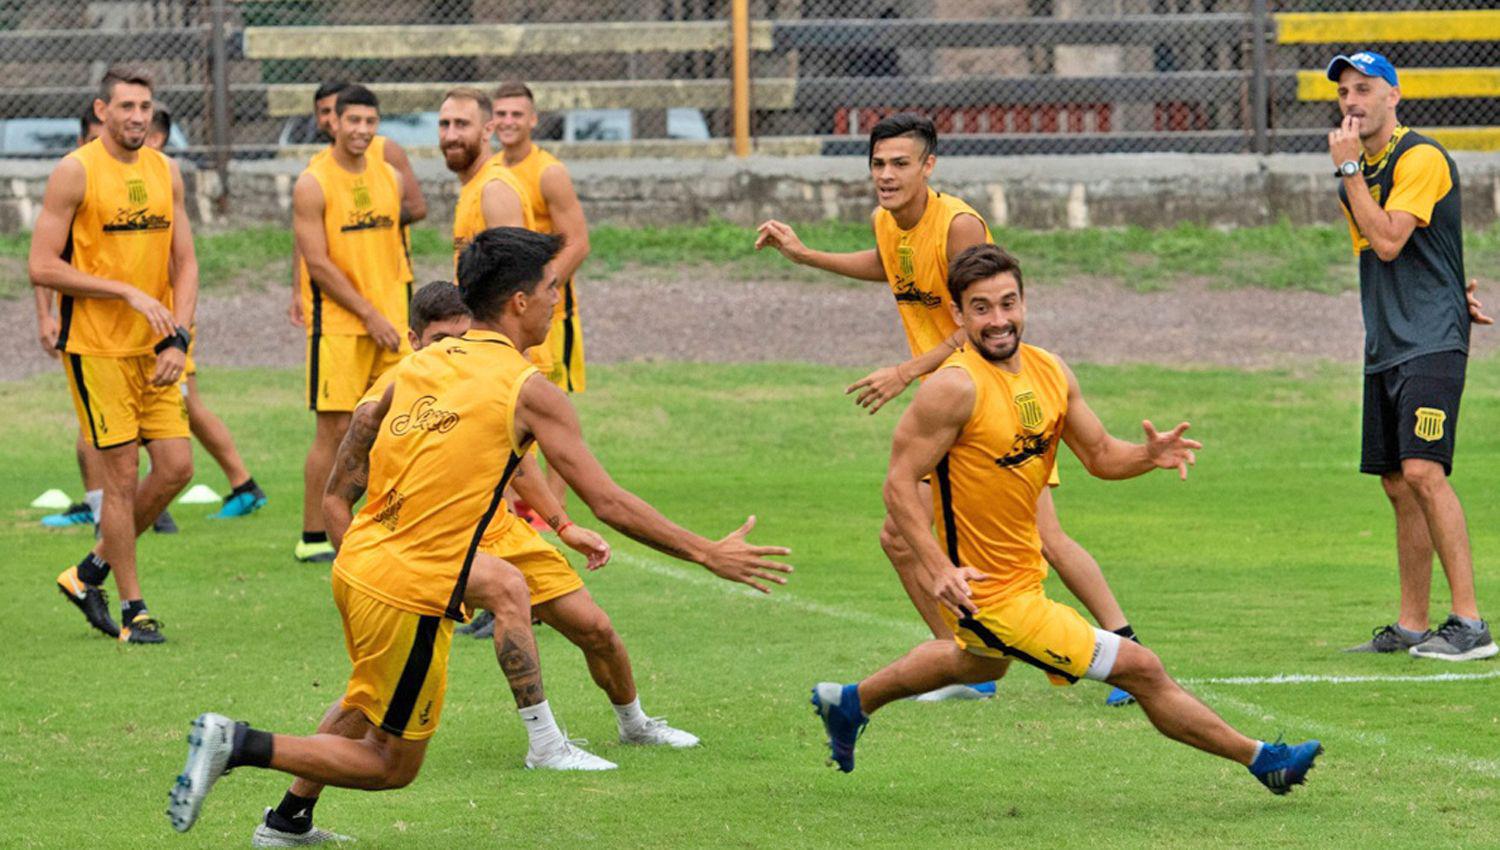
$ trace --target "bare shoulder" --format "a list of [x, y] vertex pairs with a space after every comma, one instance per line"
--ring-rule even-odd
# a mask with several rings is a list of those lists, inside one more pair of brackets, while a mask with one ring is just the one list
[[943, 366], [932, 373], [917, 391], [911, 407], [923, 418], [933, 422], [966, 421], [972, 410], [976, 395], [975, 383], [966, 368], [955, 366]]

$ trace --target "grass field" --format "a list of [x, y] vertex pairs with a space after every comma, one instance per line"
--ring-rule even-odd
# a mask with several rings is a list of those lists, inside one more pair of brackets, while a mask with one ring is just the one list
[[[870, 724], [852, 776], [824, 767], [823, 736], [805, 697], [817, 679], [853, 680], [902, 652], [924, 634], [879, 549], [880, 488], [895, 409], [867, 418], [839, 394], [854, 372], [811, 366], [634, 365], [598, 369], [579, 405], [594, 447], [618, 479], [691, 527], [718, 536], [757, 512], [756, 540], [793, 546], [797, 571], [784, 591], [762, 599], [618, 538], [616, 562], [588, 581], [630, 646], [646, 709], [704, 738], [697, 752], [630, 751], [613, 742], [614, 717], [573, 649], [549, 630], [539, 634], [548, 695], [567, 730], [622, 767], [609, 775], [536, 775], [520, 766], [526, 739], [488, 645], [456, 638], [446, 712], [422, 774], [410, 788], [378, 795], [330, 790], [317, 811], [320, 824], [359, 836], [358, 848], [450, 846], [639, 847], [1484, 847], [1500, 836], [1500, 702], [1494, 662], [1457, 666], [1337, 653], [1394, 613], [1395, 584], [1391, 514], [1374, 480], [1357, 474], [1358, 377], [1353, 368], [1321, 367], [1302, 374], [1079, 367], [1083, 389], [1116, 435], [1136, 436], [1140, 418], [1189, 419], [1206, 447], [1188, 484], [1162, 473], [1124, 484], [1090, 481], [1068, 455], [1058, 500], [1065, 526], [1098, 557], [1135, 626], [1178, 677], [1252, 736], [1322, 737], [1328, 751], [1304, 788], [1276, 799], [1240, 768], [1160, 739], [1137, 709], [1107, 710], [1096, 682], [1061, 690], [1019, 664], [989, 703], [893, 704]], [[229, 423], [272, 503], [256, 517], [219, 525], [200, 508], [176, 508], [182, 534], [143, 540], [143, 576], [152, 610], [166, 621], [167, 646], [121, 648], [92, 633], [52, 587], [53, 576], [89, 546], [88, 530], [44, 533], [25, 503], [47, 486], [73, 489], [72, 413], [59, 379], [0, 384], [9, 433], [0, 450], [6, 585], [0, 608], [15, 640], [0, 671], [0, 791], [0, 844], [10, 847], [244, 847], [263, 807], [279, 801], [285, 778], [244, 768], [222, 781], [191, 834], [175, 836], [161, 814], [191, 717], [211, 708], [277, 731], [306, 732], [341, 687], [348, 668], [325, 568], [296, 565], [289, 555], [299, 521], [301, 456], [312, 422], [298, 404], [301, 374], [289, 371], [217, 371], [201, 377], [204, 395]], [[1467, 502], [1484, 604], [1500, 605], [1500, 428], [1500, 362], [1471, 364], [1455, 484]], [[1204, 683], [1208, 679], [1285, 675], [1403, 677], [1444, 673], [1489, 679], [1283, 684]], [[223, 489], [221, 475], [200, 451], [198, 480]], [[1447, 588], [1438, 576], [1433, 615], [1440, 618]]]

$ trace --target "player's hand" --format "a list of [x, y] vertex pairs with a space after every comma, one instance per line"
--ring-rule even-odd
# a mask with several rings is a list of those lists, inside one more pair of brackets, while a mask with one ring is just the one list
[[296, 327], [305, 327], [305, 319], [303, 313], [301, 301], [298, 293], [294, 291], [288, 308], [287, 315], [288, 319], [291, 324]]
[[177, 382], [182, 376], [187, 354], [177, 347], [168, 347], [157, 355], [156, 365], [152, 380], [153, 386], [168, 386]]
[[793, 571], [793, 566], [769, 560], [765, 556], [790, 554], [790, 549], [777, 546], [753, 546], [744, 539], [756, 524], [756, 517], [752, 515], [739, 529], [713, 544], [704, 559], [703, 566], [720, 578], [746, 584], [763, 593], [769, 593], [770, 589], [760, 582], [786, 583], [786, 578], [778, 573], [789, 573]]
[[1359, 135], [1360, 119], [1354, 116], [1345, 116], [1340, 126], [1328, 134], [1328, 147], [1336, 168], [1346, 161], [1359, 161], [1364, 150]]
[[789, 260], [799, 264], [803, 262], [808, 253], [807, 249], [790, 226], [775, 220], [768, 220], [757, 227], [757, 237], [754, 247], [757, 251], [768, 246], [776, 249]]
[[977, 609], [972, 602], [972, 589], [969, 582], [989, 580], [988, 576], [975, 568], [967, 566], [944, 570], [931, 587], [932, 594], [940, 603], [957, 617], [971, 616]]
[[52, 358], [57, 359], [60, 355], [56, 348], [56, 344], [60, 333], [60, 322], [49, 313], [38, 317], [38, 338], [42, 348]]
[[598, 533], [569, 522], [558, 534], [561, 541], [570, 548], [586, 556], [587, 560], [586, 568], [590, 571], [595, 571], [605, 566], [611, 560], [612, 552], [607, 541]]
[[855, 400], [856, 404], [867, 409], [870, 414], [874, 414], [889, 401], [897, 397], [906, 389], [910, 382], [902, 375], [900, 366], [878, 369], [846, 388], [845, 394], [859, 393]]
[[395, 352], [400, 350], [402, 338], [391, 322], [378, 312], [372, 311], [363, 321], [368, 331], [377, 344], [389, 351]]
[[1195, 464], [1195, 450], [1202, 448], [1202, 443], [1181, 436], [1190, 427], [1188, 422], [1183, 422], [1165, 434], [1158, 432], [1149, 420], [1144, 420], [1142, 424], [1146, 437], [1146, 449], [1153, 464], [1159, 468], [1178, 470], [1180, 479], [1185, 481], [1188, 473], [1188, 467]]
[[127, 304], [145, 317], [154, 333], [162, 338], [176, 334], [176, 322], [172, 313], [161, 302], [135, 287], [129, 287], [125, 299]]
[[1483, 305], [1477, 298], [1477, 291], [1478, 283], [1477, 279], [1471, 279], [1466, 288], [1467, 305], [1471, 319], [1474, 324], [1489, 325], [1494, 323], [1494, 319], [1483, 313]]

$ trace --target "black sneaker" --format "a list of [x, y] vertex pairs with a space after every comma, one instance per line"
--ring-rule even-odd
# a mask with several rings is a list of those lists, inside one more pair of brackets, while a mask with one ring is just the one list
[[110, 607], [107, 592], [101, 587], [88, 584], [79, 579], [76, 565], [67, 568], [57, 577], [57, 585], [60, 592], [82, 612], [91, 626], [111, 637], [119, 637], [120, 629], [109, 614]]
[[477, 639], [488, 638], [493, 635], [494, 617], [489, 610], [480, 610], [469, 623], [456, 628], [455, 632], [473, 637]]
[[163, 510], [154, 521], [152, 527], [153, 532], [160, 534], [175, 534], [179, 532], [179, 528], [170, 514], [168, 510]]
[[1376, 627], [1372, 631], [1372, 637], [1369, 641], [1343, 650], [1344, 652], [1361, 653], [1387, 653], [1405, 652], [1426, 640], [1433, 633], [1429, 631], [1423, 633], [1415, 639], [1410, 639], [1394, 624]]
[[1467, 626], [1454, 615], [1450, 615], [1443, 625], [1422, 642], [1410, 648], [1409, 655], [1419, 658], [1429, 658], [1450, 661], [1463, 661], [1490, 658], [1500, 652], [1500, 647], [1493, 641], [1487, 624], [1481, 622], [1481, 627], [1477, 629]]
[[163, 625], [148, 613], [138, 615], [120, 631], [119, 640], [126, 643], [147, 644], [158, 644], [163, 643], [167, 640], [160, 630]]

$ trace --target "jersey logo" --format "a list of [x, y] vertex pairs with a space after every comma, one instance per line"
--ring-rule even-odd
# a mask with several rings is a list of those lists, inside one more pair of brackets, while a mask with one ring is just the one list
[[352, 201], [355, 208], [361, 210], [368, 210], [373, 206], [368, 187], [361, 182], [355, 184], [352, 188]]
[[1034, 392], [1027, 390], [1014, 397], [1014, 401], [1021, 425], [1028, 431], [1035, 431], [1043, 422], [1044, 414], [1041, 406]]
[[910, 245], [902, 243], [897, 249], [898, 267], [900, 278], [904, 280], [909, 280], [915, 278], [914, 259], [914, 250]]
[[453, 429], [461, 419], [457, 413], [435, 407], [436, 401], [435, 396], [423, 395], [416, 400], [409, 411], [392, 418], [389, 429], [393, 436], [399, 437], [418, 429], [438, 433], [445, 433]]
[[130, 203], [138, 207], [146, 205], [148, 201], [147, 187], [144, 181], [138, 178], [131, 178], [126, 180], [127, 196]]
[[1444, 435], [1444, 425], [1446, 418], [1446, 413], [1439, 409], [1423, 407], [1415, 409], [1416, 419], [1414, 432], [1417, 437], [1430, 442], [1434, 442], [1442, 439]]
[[1372, 197], [1377, 204], [1383, 206], [1381, 202], [1382, 198], [1382, 186], [1379, 184], [1375, 184], [1368, 187]]
[[394, 489], [387, 495], [387, 504], [375, 515], [374, 520], [392, 532], [396, 531], [399, 524], [399, 515], [405, 499], [404, 495]]
[[1019, 466], [1034, 458], [1044, 456], [1052, 444], [1052, 438], [1045, 434], [1019, 434], [1014, 439], [1010, 453], [995, 460], [996, 465], [1002, 468], [1010, 468]]
[[164, 230], [170, 227], [171, 221], [168, 216], [152, 214], [143, 206], [133, 208], [120, 208], [111, 219], [102, 226], [103, 233], [110, 234]]
[[932, 293], [919, 288], [915, 283], [914, 250], [910, 245], [900, 244], [897, 249], [898, 277], [893, 286], [893, 293], [898, 305], [909, 303], [918, 304], [929, 309], [935, 309], [941, 306], [943, 300]]

